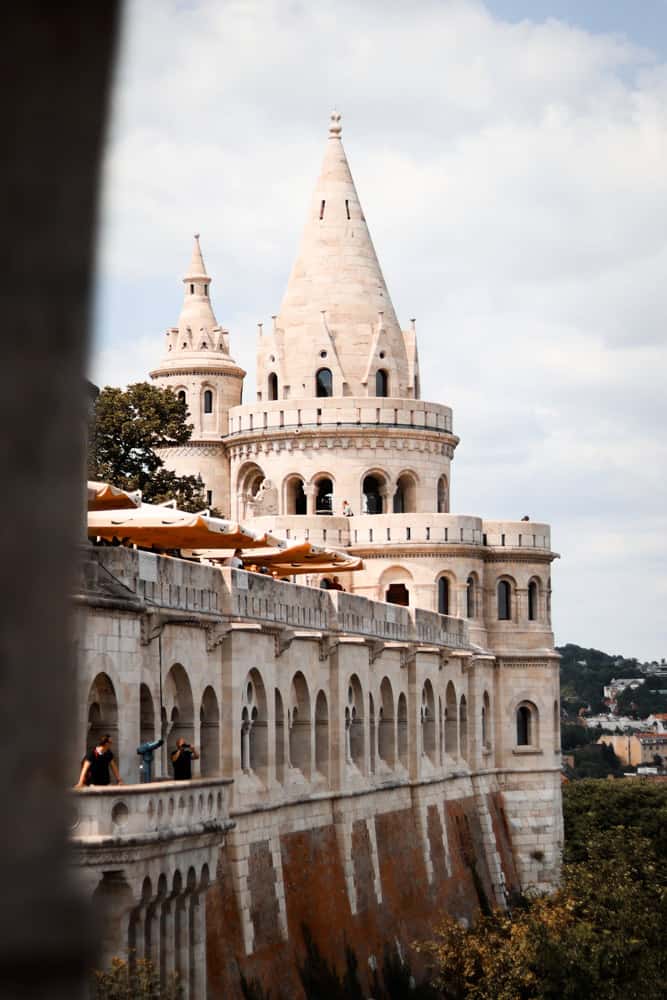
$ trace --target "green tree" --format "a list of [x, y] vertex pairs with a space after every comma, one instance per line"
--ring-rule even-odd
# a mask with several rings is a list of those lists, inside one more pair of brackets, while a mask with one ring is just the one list
[[525, 899], [509, 914], [497, 912], [479, 918], [469, 930], [449, 916], [438, 926], [434, 939], [418, 948], [430, 958], [432, 982], [443, 1000], [624, 1000], [634, 997], [650, 1000], [662, 998], [667, 970], [667, 952], [663, 946], [667, 931], [667, 868], [664, 863], [667, 844], [667, 788], [648, 781], [581, 781], [564, 789], [565, 849], [562, 886], [554, 893]]
[[195, 476], [180, 476], [166, 468], [158, 450], [169, 446], [186, 444], [190, 440], [193, 427], [187, 421], [187, 406], [169, 389], [164, 390], [143, 382], [129, 385], [125, 390], [108, 386], [101, 391], [96, 402], [93, 425], [90, 435], [88, 462], [88, 474], [91, 479], [109, 482], [127, 490], [141, 489], [145, 502], [161, 503], [173, 498], [180, 509], [191, 511], [201, 510], [207, 505], [201, 479]]

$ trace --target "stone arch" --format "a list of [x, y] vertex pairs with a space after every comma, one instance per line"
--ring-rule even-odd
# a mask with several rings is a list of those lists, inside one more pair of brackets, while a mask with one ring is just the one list
[[393, 513], [414, 513], [417, 509], [417, 490], [419, 479], [416, 473], [411, 470], [405, 470], [400, 473], [397, 479], [392, 501], [392, 507]]
[[462, 693], [459, 704], [459, 730], [460, 754], [463, 759], [467, 760], [468, 754], [468, 731], [467, 708], [467, 699]]
[[496, 579], [496, 609], [498, 621], [515, 621], [517, 604], [516, 599], [516, 582], [510, 575], [502, 575]]
[[274, 694], [275, 707], [275, 760], [276, 778], [278, 782], [283, 783], [285, 778], [285, 714], [282, 696], [277, 687]]
[[455, 607], [456, 593], [456, 580], [453, 574], [449, 570], [439, 574], [436, 581], [437, 593], [437, 607], [438, 613], [445, 615], [455, 615], [456, 611]]
[[388, 397], [390, 394], [390, 376], [388, 370], [385, 368], [380, 368], [376, 370], [375, 381], [375, 397]]
[[328, 780], [330, 775], [329, 728], [328, 704], [324, 691], [320, 690], [317, 696], [315, 710], [315, 765], [316, 771]]
[[539, 712], [537, 707], [534, 702], [527, 700], [523, 700], [515, 707], [515, 719], [516, 727], [515, 738], [517, 747], [539, 747]]
[[182, 737], [190, 744], [194, 744], [194, 708], [192, 690], [188, 675], [182, 664], [177, 663], [172, 666], [167, 674], [164, 686], [164, 698], [168, 724], [167, 748], [170, 753], [175, 750], [177, 740]]
[[399, 695], [397, 705], [397, 749], [398, 761], [406, 770], [408, 766], [408, 725], [407, 700], [405, 695], [402, 691]]
[[449, 513], [449, 485], [447, 475], [443, 474], [438, 479], [436, 493], [436, 509], [438, 513]]
[[241, 466], [237, 475], [237, 493], [239, 504], [239, 518], [243, 518], [254, 514], [254, 502], [259, 493], [265, 478], [265, 474], [259, 465], [253, 462], [248, 462]]
[[202, 385], [202, 416], [211, 416], [215, 412], [216, 392], [215, 387], [207, 382]]
[[335, 509], [335, 477], [331, 474], [327, 472], [319, 472], [311, 477], [310, 484], [313, 490], [315, 514], [333, 514]]
[[434, 692], [431, 682], [428, 678], [424, 684], [422, 690], [420, 715], [422, 734], [422, 744], [421, 751], [434, 765], [436, 761], [436, 717]]
[[156, 737], [155, 732], [155, 710], [153, 698], [150, 689], [146, 683], [140, 683], [140, 744], [154, 741]]
[[331, 397], [334, 395], [333, 388], [333, 375], [331, 369], [324, 367], [320, 367], [315, 374], [315, 393], [317, 397]]
[[492, 722], [491, 715], [491, 709], [490, 698], [488, 691], [484, 690], [483, 696], [481, 718], [481, 731], [482, 745], [483, 749], [487, 750], [491, 749], [492, 742], [491, 731]]
[[203, 778], [220, 774], [220, 713], [218, 700], [213, 687], [209, 685], [204, 689], [200, 709], [200, 723], [201, 727], [200, 744], [200, 773]]
[[466, 582], [466, 618], [471, 619], [476, 619], [479, 615], [479, 580], [476, 572], [472, 571], [469, 575]]
[[311, 714], [311, 701], [307, 683], [303, 673], [298, 671], [292, 679], [288, 712], [290, 765], [303, 773], [306, 777], [310, 778], [312, 767], [312, 737]]
[[444, 763], [445, 747], [444, 742], [445, 738], [444, 717], [444, 711], [442, 698], [439, 694], [438, 699], [438, 735], [439, 757], [439, 763], [442, 767]]
[[375, 711], [375, 704], [371, 691], [368, 695], [369, 719], [369, 761], [370, 773], [374, 774], [376, 770], [376, 760], [377, 738]]
[[458, 756], [458, 704], [456, 692], [453, 682], [449, 681], [446, 688], [445, 701], [445, 753], [454, 759]]
[[118, 702], [114, 686], [108, 674], [100, 671], [96, 676], [91, 684], [88, 695], [87, 721], [88, 719], [87, 745], [90, 749], [95, 746], [103, 736], [108, 734], [116, 744], [118, 733]]
[[362, 774], [365, 770], [364, 763], [364, 709], [363, 692], [360, 680], [356, 674], [352, 674], [348, 682], [344, 715], [345, 721], [346, 743], [346, 758], [348, 762], [354, 764]]
[[272, 372], [268, 374], [267, 387], [267, 397], [268, 401], [276, 401], [279, 397], [279, 386], [277, 372]]
[[244, 772], [254, 774], [266, 784], [268, 773], [268, 738], [267, 705], [265, 686], [260, 672], [255, 667], [247, 674], [242, 691], [241, 712], [241, 767]]
[[381, 514], [387, 512], [387, 500], [390, 495], [390, 480], [386, 472], [377, 468], [372, 468], [365, 472], [360, 478], [360, 510], [362, 514]]
[[303, 515], [307, 514], [307, 500], [305, 490], [305, 485], [303, 477], [296, 473], [292, 473], [285, 477], [283, 481], [282, 495], [283, 499], [283, 513], [289, 515]]
[[412, 573], [404, 567], [399, 565], [389, 566], [381, 575], [378, 586], [379, 599], [386, 602], [405, 606], [409, 605], [413, 581]]
[[542, 586], [542, 582], [539, 576], [534, 576], [528, 581], [527, 596], [527, 619], [534, 622], [541, 620]]
[[390, 767], [394, 768], [396, 759], [396, 743], [394, 699], [391, 683], [388, 677], [384, 677], [380, 686], [380, 699], [378, 732], [378, 756]]

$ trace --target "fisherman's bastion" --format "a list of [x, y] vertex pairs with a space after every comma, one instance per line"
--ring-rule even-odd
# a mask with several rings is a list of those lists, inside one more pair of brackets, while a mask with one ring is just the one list
[[[88, 545], [78, 594], [78, 754], [109, 732], [124, 785], [73, 791], [72, 857], [83, 884], [105, 911], [104, 963], [118, 956], [149, 957], [165, 980], [177, 970], [187, 999], [241, 997], [241, 974], [279, 997], [302, 996], [294, 965], [303, 953], [305, 928], [326, 959], [339, 965], [350, 945], [364, 970], [374, 969], [388, 947], [405, 954], [445, 911], [467, 922], [485, 904], [503, 907], [516, 889], [551, 889], [558, 879], [562, 838], [558, 661], [550, 621], [550, 526], [530, 520], [497, 521], [449, 512], [454, 453], [458, 443], [449, 406], [422, 400], [415, 322], [402, 329], [392, 305], [342, 144], [340, 115], [332, 114], [322, 166], [280, 311], [258, 331], [256, 400], [241, 404], [244, 372], [233, 360], [231, 335], [216, 319], [198, 237], [184, 281], [184, 305], [178, 322], [156, 346], [155, 384], [184, 395], [194, 429], [190, 443], [162, 456], [178, 473], [202, 475], [210, 506], [251, 537], [281, 540], [280, 572], [258, 571], [242, 544], [244, 568], [224, 564], [211, 553], [178, 557], [127, 544]], [[192, 781], [172, 781], [169, 757], [180, 735], [201, 752]], [[162, 738], [150, 782], [140, 782], [138, 745]]]

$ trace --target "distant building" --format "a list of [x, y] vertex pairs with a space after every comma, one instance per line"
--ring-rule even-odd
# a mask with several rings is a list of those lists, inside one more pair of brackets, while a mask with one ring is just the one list
[[599, 738], [598, 743], [611, 746], [622, 764], [632, 766], [637, 766], [645, 764], [654, 765], [656, 755], [667, 760], [667, 733], [646, 732], [635, 734], [626, 734], [604, 735]]

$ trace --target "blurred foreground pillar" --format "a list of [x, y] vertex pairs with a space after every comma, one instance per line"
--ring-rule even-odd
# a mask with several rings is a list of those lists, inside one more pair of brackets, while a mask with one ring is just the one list
[[3, 150], [0, 160], [2, 323], [0, 345], [0, 737], [2, 741], [0, 855], [0, 997], [78, 998], [92, 961], [88, 913], [70, 883], [66, 856], [67, 806], [64, 790], [77, 776], [65, 771], [65, 748], [74, 719], [74, 666], [69, 628], [70, 602], [82, 513], [83, 424], [87, 403], [84, 376], [94, 262], [96, 203], [118, 14], [116, 0], [93, 3], [74, 0], [64, 4], [27, 0], [9, 8], [3, 18], [0, 68]]

